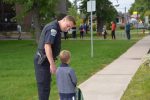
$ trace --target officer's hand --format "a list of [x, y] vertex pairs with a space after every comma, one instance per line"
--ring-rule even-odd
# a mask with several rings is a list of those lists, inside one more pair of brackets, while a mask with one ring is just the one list
[[57, 73], [56, 72], [56, 67], [55, 62], [54, 64], [50, 64], [50, 72], [53, 74]]

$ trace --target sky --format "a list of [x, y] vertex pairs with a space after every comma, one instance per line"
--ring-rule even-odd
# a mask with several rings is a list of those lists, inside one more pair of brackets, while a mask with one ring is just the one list
[[[127, 13], [133, 3], [135, 2], [135, 0], [108, 0], [111, 1], [113, 4], [114, 5], [120, 4], [119, 5], [118, 7], [114, 7], [118, 10], [116, 11], [120, 11], [124, 13], [125, 11], [125, 7], [126, 9], [126, 11]], [[68, 0], [72, 2], [75, 0]], [[81, 0], [77, 0], [79, 1]], [[116, 2], [118, 1], [118, 3]]]
[[[114, 5], [120, 4], [119, 5], [118, 7], [114, 7], [118, 10], [116, 11], [120, 11], [124, 13], [125, 11], [125, 7], [126, 9], [126, 11], [127, 13], [133, 3], [135, 2], [135, 0], [108, 0], [111, 1], [113, 4]], [[118, 3], [116, 2], [118, 1]]]

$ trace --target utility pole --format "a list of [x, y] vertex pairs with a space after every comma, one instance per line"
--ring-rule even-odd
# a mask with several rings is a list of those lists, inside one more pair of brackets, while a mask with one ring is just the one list
[[77, 5], [77, 1], [79, 0], [76, 0], [74, 1], [76, 10], [78, 9]]
[[93, 14], [92, 16], [93, 11], [96, 11], [96, 1], [95, 0], [91, 0], [87, 2], [87, 11], [91, 13], [91, 26], [90, 24], [91, 28], [91, 57], [93, 57], [93, 26], [92, 28], [93, 22]]
[[91, 1], [91, 57], [93, 57], [93, 19], [92, 12], [93, 14], [92, 9], [92, 0]]
[[125, 19], [124, 22], [125, 26], [124, 24], [124, 30], [125, 32], [124, 37], [126, 37], [126, 26], [125, 28], [127, 21], [126, 10], [126, 6], [125, 8], [124, 19]]
[[139, 25], [138, 20], [138, 7], [137, 10], [137, 35], [138, 33], [138, 23]]

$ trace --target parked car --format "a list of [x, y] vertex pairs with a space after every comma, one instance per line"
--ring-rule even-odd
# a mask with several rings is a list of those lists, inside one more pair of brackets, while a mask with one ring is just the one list
[[145, 29], [146, 27], [142, 24], [144, 23], [137, 23], [139, 24], [135, 24], [135, 28], [141, 29]]

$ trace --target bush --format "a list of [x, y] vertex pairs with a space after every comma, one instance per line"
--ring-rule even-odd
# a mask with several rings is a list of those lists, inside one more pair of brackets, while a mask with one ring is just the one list
[[94, 23], [93, 26], [93, 31], [96, 31], [96, 23]]
[[106, 28], [107, 30], [111, 30], [111, 23], [106, 23]]

